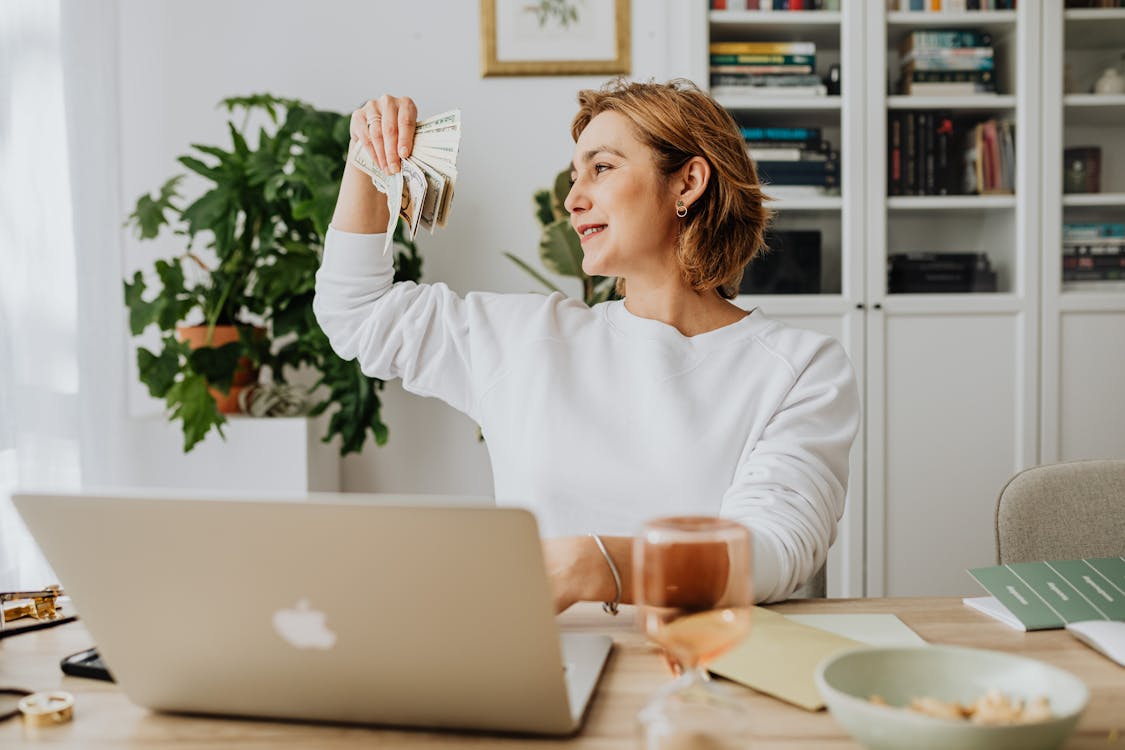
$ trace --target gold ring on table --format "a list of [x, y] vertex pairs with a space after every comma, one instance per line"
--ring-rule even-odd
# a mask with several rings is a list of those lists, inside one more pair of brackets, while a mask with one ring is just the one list
[[[0, 695], [16, 696], [21, 698], [32, 695], [32, 691], [16, 688], [0, 688]], [[0, 714], [0, 722], [13, 718], [21, 713], [17, 705], [17, 708], [7, 713]]]
[[18, 710], [22, 713], [25, 726], [34, 727], [42, 727], [65, 723], [71, 721], [73, 717], [74, 696], [66, 691], [36, 692], [21, 699], [18, 705]]

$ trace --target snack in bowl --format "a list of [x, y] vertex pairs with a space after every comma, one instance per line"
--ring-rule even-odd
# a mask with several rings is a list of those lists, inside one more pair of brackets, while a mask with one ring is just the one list
[[[1048, 698], [1044, 695], [1025, 701], [1018, 698], [1011, 698], [996, 688], [992, 688], [973, 702], [966, 704], [956, 701], [944, 701], [928, 696], [914, 698], [902, 708], [928, 716], [958, 721], [968, 720], [975, 724], [990, 725], [1028, 724], [1047, 720], [1052, 717]], [[873, 694], [869, 700], [873, 705], [890, 706], [879, 694]]]
[[[1060, 747], [1073, 731], [1088, 701], [1089, 692], [1084, 683], [1072, 674], [1034, 659], [996, 651], [945, 646], [886, 648], [859, 648], [833, 655], [818, 665], [816, 683], [834, 719], [864, 746], [873, 750], [893, 749], [930, 750], [953, 748], [960, 750], [1046, 750]], [[925, 714], [907, 707], [918, 698], [917, 707], [927, 709]], [[973, 717], [964, 717], [962, 707], [972, 707]], [[872, 695], [880, 695], [883, 705], [870, 701]], [[1018, 717], [1022, 723], [1005, 723]]]

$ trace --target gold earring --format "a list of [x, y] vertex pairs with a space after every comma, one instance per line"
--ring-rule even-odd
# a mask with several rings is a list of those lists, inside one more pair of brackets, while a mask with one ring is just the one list
[[688, 211], [687, 207], [682, 199], [676, 201], [676, 214], [678, 218], [683, 218], [687, 215]]

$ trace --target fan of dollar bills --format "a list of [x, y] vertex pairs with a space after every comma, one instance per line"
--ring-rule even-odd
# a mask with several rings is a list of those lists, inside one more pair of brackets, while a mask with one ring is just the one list
[[379, 168], [361, 141], [353, 144], [349, 156], [351, 163], [370, 176], [376, 188], [387, 195], [390, 214], [384, 250], [384, 254], [391, 245], [395, 226], [400, 216], [404, 221], [409, 238], [413, 239], [420, 224], [433, 233], [435, 226], [444, 227], [449, 213], [457, 174], [456, 166], [461, 134], [460, 110], [452, 110], [417, 122], [412, 152], [401, 164], [401, 171], [390, 176]]

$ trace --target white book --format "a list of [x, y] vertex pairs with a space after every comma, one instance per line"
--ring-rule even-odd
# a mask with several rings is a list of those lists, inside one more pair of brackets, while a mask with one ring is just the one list
[[985, 596], [983, 597], [968, 597], [963, 599], [963, 603], [983, 613], [992, 617], [1017, 630], [1026, 631], [1026, 626], [1002, 604], [995, 597]]
[[716, 97], [769, 98], [791, 98], [822, 97], [827, 96], [827, 89], [825, 85], [809, 86], [752, 86], [722, 85], [711, 88], [711, 96]]

